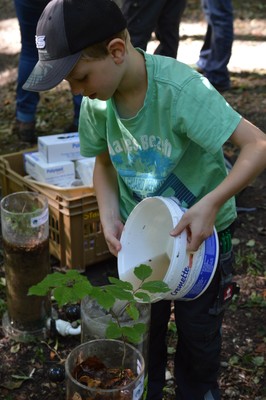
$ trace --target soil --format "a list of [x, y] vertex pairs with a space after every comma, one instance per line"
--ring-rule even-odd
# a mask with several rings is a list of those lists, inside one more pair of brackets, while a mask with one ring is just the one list
[[[49, 272], [49, 238], [47, 237], [44, 241], [35, 243], [25, 246], [17, 246], [3, 239], [3, 249], [5, 249], [6, 293], [7, 306], [9, 311], [9, 317], [13, 328], [21, 331], [26, 330], [34, 331], [37, 330], [42, 330], [44, 321], [50, 314], [51, 303], [50, 296], [43, 297], [39, 296], [31, 297], [27, 295], [29, 288], [43, 279]], [[35, 266], [38, 265], [38, 270]], [[30, 308], [30, 314], [28, 311]]]
[[[220, 383], [223, 400], [266, 400], [265, 368], [266, 346], [265, 310], [266, 306], [265, 274], [266, 256], [266, 189], [266, 170], [237, 196], [238, 216], [234, 232], [235, 266], [235, 281], [240, 285], [240, 293], [227, 309], [223, 326], [223, 342]], [[265, 78], [266, 68], [261, 61], [265, 52], [266, 22], [266, 5], [260, 1], [234, 0], [235, 14], [235, 41], [232, 58], [233, 62], [229, 64], [232, 81], [232, 89], [223, 95], [235, 109], [265, 132], [266, 128], [266, 102], [265, 98], [266, 82]], [[5, 336], [0, 325], [0, 399], [9, 400], [65, 400], [65, 382], [53, 383], [49, 378], [49, 367], [59, 364], [63, 365], [65, 359], [71, 350], [80, 343], [80, 336], [53, 336], [31, 344], [17, 343]], [[0, 30], [1, 34], [0, 65], [0, 98], [1, 102], [0, 113], [1, 128], [0, 133], [0, 154], [15, 152], [31, 147], [21, 141], [11, 132], [14, 121], [16, 73], [19, 51], [19, 39], [13, 3], [8, 0], [0, 0]], [[58, 88], [41, 94], [37, 120], [37, 130], [39, 135], [46, 135], [65, 131], [65, 127], [72, 122], [72, 101], [67, 84], [61, 84]], [[205, 30], [203, 17], [198, 0], [189, 0], [183, 21], [184, 28], [180, 45], [182, 49], [191, 49], [201, 44]], [[174, 385], [172, 377], [173, 365], [173, 350], [176, 340], [173, 324], [169, 323], [168, 342], [169, 360], [164, 400], [174, 400]], [[115, 271], [115, 263], [111, 261], [89, 267], [88, 275], [103, 282], [111, 271]], [[0, 317], [4, 313], [6, 304], [3, 262], [1, 260], [0, 271]], [[232, 164], [236, 158], [238, 150], [226, 143], [225, 154]], [[66, 317], [65, 310], [59, 310], [61, 319]], [[52, 268], [57, 269], [59, 264], [53, 259]]]

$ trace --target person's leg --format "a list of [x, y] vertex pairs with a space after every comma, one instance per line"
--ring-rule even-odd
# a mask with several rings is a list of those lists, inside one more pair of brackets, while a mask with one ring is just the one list
[[205, 41], [200, 53], [199, 59], [197, 63], [198, 67], [202, 70], [204, 74], [215, 87], [225, 90], [230, 88], [230, 78], [227, 66], [229, 62], [231, 55], [233, 40], [233, 9], [231, 0], [202, 0], [202, 5], [208, 25]]
[[144, 50], [146, 50], [149, 41], [154, 30], [161, 11], [165, 4], [167, 0], [123, 0], [123, 3], [121, 9], [127, 21], [127, 25], [130, 35], [132, 43], [134, 47], [139, 47]]
[[218, 233], [219, 241], [219, 258], [217, 268], [213, 278], [209, 286], [204, 293], [194, 300], [190, 301], [175, 301], [175, 320], [177, 328], [178, 340], [175, 358], [175, 374], [177, 387], [176, 392], [176, 400], [220, 400], [221, 398], [218, 383], [218, 378], [220, 366], [220, 357], [222, 341], [222, 323], [225, 309], [230, 303], [233, 297], [239, 290], [235, 282], [233, 282], [233, 256], [231, 239], [234, 229], [234, 224], [223, 231]]
[[167, 0], [164, 5], [162, 9], [159, 17], [157, 22], [155, 32], [156, 36], [160, 42], [154, 53], [171, 57], [176, 58], [179, 44], [179, 27], [182, 16], [186, 6], [186, 0]]
[[45, 3], [39, 1], [33, 2], [30, 0], [14, 0], [15, 7], [20, 29], [21, 37], [21, 50], [18, 67], [18, 73], [16, 95], [16, 116], [19, 121], [24, 122], [34, 122], [35, 118], [36, 110], [39, 99], [39, 93], [27, 91], [25, 91], [22, 87], [33, 69], [38, 60], [38, 54], [35, 43], [36, 26], [39, 18], [43, 10]]
[[21, 140], [29, 142], [36, 142], [35, 129], [35, 116], [37, 107], [39, 100], [39, 93], [24, 90], [22, 87], [33, 69], [38, 59], [38, 55], [35, 43], [36, 26], [39, 18], [45, 6], [49, 0], [46, 0], [33, 2], [29, 0], [14, 0], [14, 3], [19, 24], [21, 36], [21, 50], [18, 67], [18, 72], [16, 92], [16, 120], [13, 129], [13, 133], [18, 134]]
[[167, 360], [167, 342], [166, 337], [171, 310], [171, 301], [164, 300], [152, 304], [151, 311], [151, 319], [150, 332], [149, 349], [148, 372], [148, 388], [146, 400], [162, 400], [163, 394], [163, 388], [165, 384], [165, 372]]

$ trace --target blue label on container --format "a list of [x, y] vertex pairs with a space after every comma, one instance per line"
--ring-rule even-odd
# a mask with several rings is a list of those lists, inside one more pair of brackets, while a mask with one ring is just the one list
[[214, 234], [212, 236], [205, 240], [205, 252], [200, 273], [197, 280], [191, 289], [183, 298], [188, 299], [192, 299], [196, 297], [204, 290], [210, 279], [212, 275], [213, 270], [215, 263], [217, 251], [217, 247], [216, 238]]
[[186, 283], [187, 279], [189, 275], [190, 270], [188, 266], [184, 268], [181, 273], [181, 277], [180, 281], [178, 285], [171, 293], [171, 295], [175, 296], [184, 286]]
[[45, 209], [43, 213], [38, 216], [31, 218], [31, 226], [32, 228], [36, 228], [44, 224], [48, 221], [49, 216], [49, 212], [48, 209], [49, 208]]

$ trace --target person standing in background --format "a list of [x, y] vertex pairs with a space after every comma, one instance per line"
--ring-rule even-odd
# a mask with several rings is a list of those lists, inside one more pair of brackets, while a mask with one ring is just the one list
[[[19, 135], [20, 140], [31, 143], [36, 142], [35, 126], [36, 112], [40, 96], [38, 92], [31, 92], [23, 89], [22, 87], [32, 71], [38, 59], [38, 54], [35, 43], [35, 36], [37, 23], [42, 12], [50, 0], [14, 0], [15, 8], [19, 24], [21, 37], [21, 52], [18, 67], [18, 74], [16, 92], [16, 120], [13, 129], [13, 133]], [[73, 96], [74, 112], [74, 118], [73, 123], [67, 130], [68, 132], [73, 131], [77, 131], [80, 107], [82, 96], [78, 95], [79, 96]]]
[[138, 47], [145, 50], [153, 32], [155, 32], [156, 37], [160, 42], [154, 53], [171, 57], [176, 58], [179, 44], [179, 26], [186, 4], [186, 0], [123, 0], [121, 9], [127, 21], [127, 27], [131, 37], [131, 41], [134, 47]]
[[200, 52], [199, 59], [196, 63], [198, 67], [198, 71], [203, 73], [217, 90], [221, 92], [230, 89], [230, 78], [227, 66], [230, 60], [234, 36], [233, 27], [233, 8], [231, 0], [201, 0], [202, 8], [204, 12], [207, 23], [208, 24], [204, 42]]

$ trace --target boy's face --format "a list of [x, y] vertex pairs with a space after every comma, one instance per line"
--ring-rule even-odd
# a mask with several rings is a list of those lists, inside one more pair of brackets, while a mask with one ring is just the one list
[[122, 78], [122, 67], [116, 63], [111, 55], [109, 55], [103, 59], [87, 58], [89, 59], [80, 59], [70, 73], [65, 79], [69, 82], [72, 93], [75, 95], [81, 94], [82, 96], [86, 96], [92, 99], [107, 100], [112, 97], [117, 89]]

